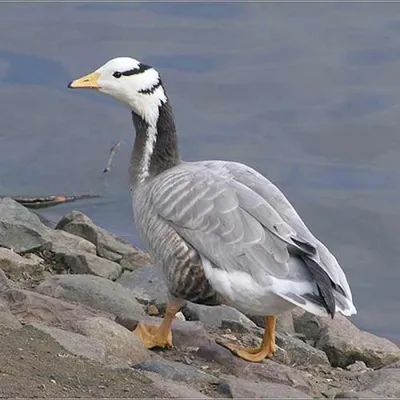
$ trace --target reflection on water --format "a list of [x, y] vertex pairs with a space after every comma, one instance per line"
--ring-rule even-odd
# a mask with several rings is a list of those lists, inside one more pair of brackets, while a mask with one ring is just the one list
[[[0, 194], [29, 195], [100, 193], [102, 198], [53, 208], [43, 212], [54, 223], [69, 210], [79, 208], [100, 225], [134, 242], [139, 241], [133, 227], [127, 168], [134, 133], [129, 111], [108, 97], [89, 92], [67, 91], [68, 81], [96, 68], [113, 56], [130, 55], [157, 66], [172, 102], [184, 159], [231, 159], [251, 164], [282, 188], [315, 234], [323, 240], [339, 259], [350, 280], [359, 312], [355, 320], [361, 327], [394, 338], [400, 338], [397, 283], [400, 277], [398, 235], [400, 180], [399, 90], [400, 52], [400, 4], [284, 3], [257, 4], [97, 3], [23, 4], [0, 4], [0, 62]], [[109, 149], [118, 140], [124, 141], [105, 182], [102, 172], [107, 162]]]

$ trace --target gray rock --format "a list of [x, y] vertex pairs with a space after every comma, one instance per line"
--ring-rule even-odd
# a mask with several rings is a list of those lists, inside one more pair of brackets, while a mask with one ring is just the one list
[[8, 279], [6, 275], [2, 269], [0, 269], [0, 292], [2, 292], [13, 287], [13, 285], [12, 281]]
[[303, 365], [307, 366], [312, 365], [330, 365], [328, 358], [324, 352], [309, 345], [298, 339], [284, 333], [276, 332], [276, 344], [280, 347], [285, 350], [292, 366], [296, 366]]
[[89, 253], [96, 254], [96, 247], [94, 244], [83, 238], [62, 230], [50, 230], [51, 244], [51, 251], [56, 254], [60, 253], [62, 254], [67, 252], [76, 251], [84, 252]]
[[368, 372], [360, 375], [359, 380], [361, 390], [357, 393], [360, 398], [400, 398], [400, 369], [381, 369], [377, 371]]
[[124, 255], [141, 252], [138, 248], [135, 247], [103, 229], [95, 225], [91, 219], [82, 213], [77, 211], [73, 211], [61, 219], [55, 229], [61, 229], [74, 235], [82, 237], [95, 245], [97, 250], [98, 255], [111, 261], [119, 262]]
[[35, 288], [36, 291], [42, 294], [62, 299], [67, 301], [80, 303], [95, 309], [101, 310], [116, 316], [130, 316], [134, 319], [144, 315], [143, 308], [134, 298], [130, 290], [118, 284], [107, 279], [91, 275], [54, 275], [44, 281]]
[[158, 374], [147, 371], [143, 371], [142, 373], [153, 381], [153, 385], [163, 393], [168, 398], [191, 399], [206, 399], [210, 398], [202, 393], [188, 386], [181, 383], [179, 384], [169, 379], [164, 378]]
[[135, 270], [142, 267], [149, 266], [152, 264], [152, 261], [149, 254], [148, 253], [137, 250], [137, 252], [135, 252], [123, 255], [119, 263], [124, 270], [134, 271]]
[[353, 372], [365, 372], [372, 369], [367, 367], [365, 363], [362, 361], [356, 361], [355, 363], [351, 364], [346, 367], [347, 370]]
[[65, 266], [65, 268], [70, 269], [73, 273], [80, 274], [91, 274], [115, 281], [122, 273], [122, 268], [118, 263], [99, 257], [94, 254], [78, 251], [70, 252], [66, 251], [63, 253], [58, 253], [56, 256], [56, 262]]
[[[279, 332], [292, 334], [295, 333], [294, 325], [293, 320], [293, 316], [291, 311], [288, 311], [281, 314], [277, 317], [276, 328], [277, 331]], [[249, 316], [250, 319], [258, 326], [262, 328], [264, 328], [264, 317], [260, 316]]]
[[214, 343], [200, 347], [196, 354], [199, 357], [205, 360], [217, 363], [224, 367], [228, 374], [245, 379], [257, 381], [257, 380], [291, 386], [292, 388], [297, 389], [307, 394], [312, 394], [312, 385], [309, 376], [303, 372], [282, 364], [277, 363], [269, 358], [262, 363], [250, 363], [245, 361], [234, 355], [227, 349]]
[[334, 397], [334, 399], [345, 399], [360, 398], [360, 396], [357, 392], [353, 391], [340, 391], [342, 392], [338, 392]]
[[54, 327], [50, 327], [37, 323], [29, 324], [29, 325], [49, 335], [64, 348], [69, 352], [75, 355], [99, 362], [104, 363], [106, 360], [106, 346], [100, 341], [92, 339], [80, 334], [71, 332]]
[[0, 297], [15, 317], [22, 323], [33, 323], [38, 322], [46, 325], [58, 327], [65, 330], [73, 330], [77, 321], [94, 316], [102, 315], [107, 316], [107, 313], [97, 312], [81, 305], [72, 304], [67, 302], [37, 293], [25, 290], [15, 289], [11, 288], [0, 292]]
[[25, 273], [29, 273], [42, 272], [44, 267], [38, 262], [27, 257], [23, 257], [11, 250], [4, 248], [0, 248], [0, 268], [11, 277], [19, 276]]
[[[172, 327], [173, 345], [178, 348], [183, 349], [194, 348], [198, 349], [200, 346], [204, 346], [210, 343], [210, 340], [206, 331], [201, 323], [197, 321], [196, 322], [188, 321], [183, 321], [176, 319], [173, 322]], [[142, 318], [122, 317], [124, 316], [115, 318], [115, 321], [132, 332], [140, 321], [153, 324], [159, 326], [163, 319], [156, 317], [152, 317], [146, 316]]]
[[[223, 324], [225, 329], [227, 328], [237, 332], [249, 332], [256, 327], [255, 323], [236, 309], [224, 305], [222, 306], [207, 306], [191, 303], [187, 303], [182, 311], [187, 320], [198, 321], [202, 322], [207, 327], [221, 328]], [[227, 321], [224, 324], [223, 321]]]
[[146, 349], [141, 341], [127, 329], [111, 320], [101, 317], [93, 317], [79, 322], [75, 325], [78, 332], [90, 338], [103, 342], [107, 350], [107, 363], [116, 365], [131, 364], [136, 364], [144, 362], [151, 358], [151, 353]]
[[9, 329], [19, 329], [23, 326], [22, 325], [14, 315], [13, 315], [4, 301], [0, 301], [0, 326], [5, 327]]
[[400, 359], [400, 351], [399, 347], [385, 338], [381, 338], [359, 329], [346, 318], [338, 313], [333, 320], [329, 317], [320, 317], [304, 312], [294, 317], [295, 331], [303, 334], [315, 343], [315, 347], [324, 351], [327, 355], [332, 366], [344, 368], [356, 361], [363, 361], [369, 368], [378, 368], [394, 362]]
[[167, 287], [165, 281], [161, 268], [154, 266], [150, 266], [146, 267], [140, 268], [132, 272], [126, 272], [116, 281], [121, 285], [130, 289], [138, 301], [143, 304], [154, 304], [159, 309], [161, 313], [164, 313], [168, 299]]
[[49, 249], [51, 240], [49, 233], [50, 229], [43, 224], [36, 215], [20, 204], [9, 198], [2, 198], [0, 202], [0, 246], [12, 249], [18, 253], [22, 253], [42, 249]]
[[154, 372], [168, 379], [175, 381], [190, 383], [194, 382], [201, 383], [217, 384], [219, 380], [213, 376], [202, 371], [191, 365], [165, 360], [154, 360], [132, 365], [133, 369]]
[[229, 376], [223, 378], [219, 386], [219, 390], [222, 394], [226, 394], [232, 398], [285, 398], [312, 398], [303, 392], [288, 386], [274, 383], [260, 382], [254, 382], [242, 379], [233, 376]]

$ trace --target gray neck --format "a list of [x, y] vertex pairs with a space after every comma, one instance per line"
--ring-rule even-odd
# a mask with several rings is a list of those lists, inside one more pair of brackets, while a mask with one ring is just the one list
[[[136, 186], [156, 176], [162, 172], [177, 165], [181, 162], [179, 154], [177, 135], [171, 107], [169, 101], [159, 106], [159, 117], [155, 127], [152, 127], [138, 115], [132, 111], [132, 117], [136, 133], [134, 145], [131, 158], [130, 173], [132, 186]], [[150, 156], [147, 160], [146, 155], [150, 147], [152, 151]], [[154, 140], [150, 140], [153, 136]]]

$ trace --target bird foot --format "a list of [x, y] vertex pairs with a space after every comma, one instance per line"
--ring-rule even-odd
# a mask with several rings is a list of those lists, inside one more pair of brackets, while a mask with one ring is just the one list
[[228, 349], [235, 355], [247, 361], [254, 362], [262, 362], [265, 358], [269, 358], [273, 356], [275, 352], [275, 346], [273, 342], [266, 345], [262, 344], [259, 348], [246, 348], [230, 342], [221, 339], [217, 339], [216, 342], [224, 347]]
[[149, 324], [139, 323], [133, 332], [143, 343], [145, 347], [149, 349], [157, 347], [162, 348], [172, 348], [172, 333], [171, 329], [163, 329], [159, 326]]

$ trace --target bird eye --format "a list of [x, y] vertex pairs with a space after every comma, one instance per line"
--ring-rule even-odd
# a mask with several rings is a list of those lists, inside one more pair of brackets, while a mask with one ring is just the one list
[[122, 73], [118, 71], [114, 72], [113, 76], [118, 79], [119, 78], [122, 76]]

